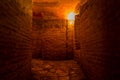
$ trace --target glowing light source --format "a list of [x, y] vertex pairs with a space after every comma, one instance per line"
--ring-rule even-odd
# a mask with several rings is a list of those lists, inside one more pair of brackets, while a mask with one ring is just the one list
[[74, 24], [74, 20], [69, 20], [69, 25], [73, 25]]
[[68, 20], [75, 20], [75, 13], [74, 12], [70, 12], [67, 17]]
[[74, 12], [70, 12], [67, 16], [69, 26], [70, 25], [74, 25], [75, 15], [75, 13]]

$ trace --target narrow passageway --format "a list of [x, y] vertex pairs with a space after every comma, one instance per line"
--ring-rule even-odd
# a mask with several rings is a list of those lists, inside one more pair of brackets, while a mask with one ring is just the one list
[[[85, 78], [81, 68], [79, 64], [77, 64], [77, 62], [73, 60], [74, 58], [74, 48], [75, 44], [74, 43], [74, 24], [76, 12], [74, 10], [76, 6], [79, 2], [79, 0], [75, 0], [74, 2], [67, 0], [55, 1], [49, 0], [44, 1], [42, 0], [33, 0], [33, 26], [33, 46], [34, 50], [32, 54], [33, 55], [32, 64], [32, 72], [33, 80], [82, 80]], [[59, 4], [59, 6], [53, 5], [53, 3]], [[71, 7], [69, 6], [67, 5], [71, 5]], [[44, 8], [45, 10], [42, 9]], [[62, 10], [60, 9], [63, 8]], [[49, 6], [49, 10], [48, 8]], [[54, 10], [51, 10], [52, 9]]]
[[85, 78], [85, 77], [79, 65], [73, 60], [56, 61], [45, 60], [37, 59], [33, 59], [32, 62], [32, 72], [33, 80], [84, 80]]
[[120, 0], [0, 0], [0, 80], [120, 80]]

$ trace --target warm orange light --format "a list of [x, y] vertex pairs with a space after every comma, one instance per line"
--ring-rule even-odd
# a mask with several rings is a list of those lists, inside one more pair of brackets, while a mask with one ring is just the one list
[[75, 20], [75, 13], [74, 12], [70, 12], [67, 17], [68, 20]]
[[70, 25], [74, 25], [75, 15], [75, 13], [74, 12], [70, 12], [67, 16], [69, 26]]
[[74, 24], [74, 20], [69, 20], [68, 24], [69, 22], [69, 25], [73, 25]]

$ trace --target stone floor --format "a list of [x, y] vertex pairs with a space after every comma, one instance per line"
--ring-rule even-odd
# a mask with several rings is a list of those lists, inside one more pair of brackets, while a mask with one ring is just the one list
[[33, 80], [84, 80], [84, 76], [81, 69], [80, 70], [80, 66], [73, 60], [59, 61], [53, 61], [43, 60], [37, 59], [33, 59], [32, 62], [32, 72]]

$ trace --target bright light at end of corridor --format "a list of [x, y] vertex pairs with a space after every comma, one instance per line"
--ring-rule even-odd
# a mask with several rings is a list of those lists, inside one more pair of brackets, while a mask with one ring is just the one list
[[70, 12], [67, 17], [68, 20], [75, 20], [75, 13], [74, 12]]
[[74, 25], [75, 15], [75, 13], [74, 12], [70, 12], [67, 16], [69, 26], [70, 25]]
[[70, 20], [68, 21], [69, 25], [74, 25], [74, 20]]

